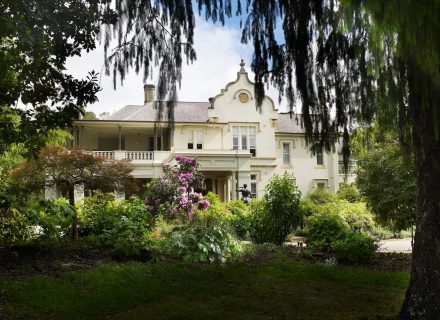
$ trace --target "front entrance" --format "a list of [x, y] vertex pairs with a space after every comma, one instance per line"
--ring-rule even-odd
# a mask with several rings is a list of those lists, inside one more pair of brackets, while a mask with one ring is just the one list
[[232, 172], [216, 172], [207, 171], [201, 172], [205, 177], [205, 182], [204, 180], [205, 188], [203, 194], [210, 192], [214, 193], [218, 195], [221, 201], [225, 202], [229, 202], [231, 199], [231, 182]]

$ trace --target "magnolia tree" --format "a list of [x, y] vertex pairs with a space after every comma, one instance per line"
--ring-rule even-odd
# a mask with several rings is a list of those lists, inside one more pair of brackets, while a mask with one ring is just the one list
[[183, 217], [191, 220], [195, 213], [196, 209], [205, 210], [209, 207], [209, 202], [203, 198], [202, 194], [194, 190], [201, 190], [204, 178], [198, 170], [197, 160], [178, 156], [176, 158], [177, 164], [173, 165], [166, 163], [163, 168], [163, 176], [159, 179], [154, 180], [148, 185], [145, 203], [149, 208], [149, 212], [154, 215], [162, 214], [165, 217], [172, 218]]

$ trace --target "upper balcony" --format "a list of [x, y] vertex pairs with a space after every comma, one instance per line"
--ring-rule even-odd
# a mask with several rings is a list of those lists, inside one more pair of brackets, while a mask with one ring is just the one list
[[91, 151], [96, 156], [117, 160], [127, 159], [131, 160], [135, 164], [160, 163], [162, 163], [168, 159], [171, 153], [170, 151], [133, 151], [117, 150], [112, 151]]

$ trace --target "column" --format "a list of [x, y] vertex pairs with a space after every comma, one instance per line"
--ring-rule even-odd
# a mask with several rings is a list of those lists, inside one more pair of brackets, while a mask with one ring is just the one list
[[122, 148], [122, 136], [121, 132], [122, 128], [121, 125], [118, 125], [118, 150], [121, 150]]

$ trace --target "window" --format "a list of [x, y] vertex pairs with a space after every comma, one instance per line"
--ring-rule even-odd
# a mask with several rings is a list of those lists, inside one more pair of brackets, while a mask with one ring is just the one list
[[154, 138], [155, 137], [152, 136], [148, 137], [148, 151], [154, 151]]
[[194, 131], [190, 130], [188, 136], [188, 141], [187, 148], [190, 149], [194, 149], [194, 141], [193, 132]]
[[322, 189], [327, 189], [328, 187], [328, 180], [326, 179], [316, 179], [314, 182], [315, 188]]
[[161, 149], [162, 151], [162, 141], [161, 137], [157, 137], [157, 143], [156, 150], [160, 151]]
[[196, 129], [194, 130], [190, 130], [188, 134], [188, 149], [203, 149], [203, 131], [200, 129]]
[[251, 180], [250, 187], [251, 196], [252, 198], [256, 198], [257, 196], [257, 183], [258, 185], [257, 178], [257, 174], [251, 174], [250, 176]]
[[233, 132], [233, 139], [232, 144], [234, 150], [249, 150], [252, 156], [256, 156], [256, 128], [253, 126], [235, 126], [232, 128]]
[[290, 144], [288, 143], [283, 143], [283, 164], [285, 165], [289, 165], [290, 163]]
[[233, 148], [234, 150], [238, 150], [239, 148], [239, 127], [233, 127]]
[[318, 165], [324, 165], [324, 158], [323, 151], [322, 147], [318, 147], [316, 152], [317, 164]]
[[149, 136], [148, 139], [148, 151], [152, 151], [156, 150], [158, 151], [162, 150], [162, 137], [158, 136], [157, 138], [156, 136], [156, 147], [154, 144], [154, 140], [155, 142], [154, 136]]
[[195, 136], [196, 148], [198, 149], [202, 149], [203, 147], [203, 134], [202, 130], [195, 130]]

